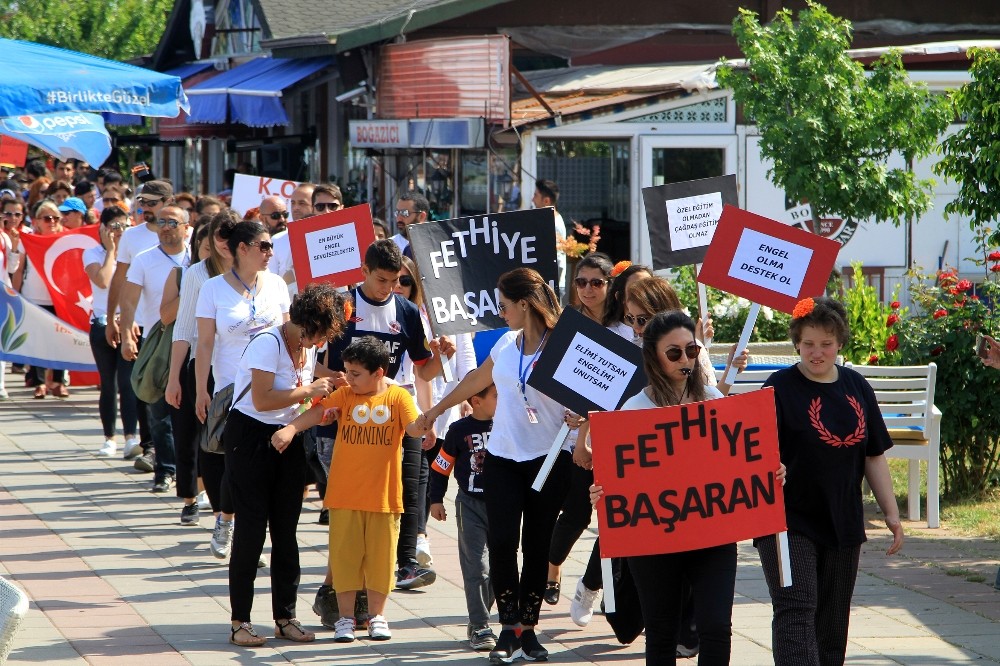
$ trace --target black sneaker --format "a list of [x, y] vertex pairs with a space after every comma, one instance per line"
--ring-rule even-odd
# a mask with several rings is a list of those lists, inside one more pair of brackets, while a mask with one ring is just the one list
[[137, 458], [135, 459], [134, 466], [135, 469], [141, 472], [150, 473], [154, 472], [155, 456], [155, 450], [150, 449]]
[[199, 508], [196, 502], [191, 504], [187, 504], [183, 506], [181, 513], [180, 521], [181, 525], [198, 525], [199, 521]]
[[415, 563], [410, 563], [397, 571], [396, 578], [396, 587], [400, 589], [415, 589], [432, 584], [436, 579], [436, 574], [433, 570], [420, 567]]
[[167, 492], [173, 488], [174, 482], [174, 477], [169, 474], [160, 479], [154, 479], [153, 485], [151, 491], [154, 493], [163, 493]]
[[548, 656], [548, 652], [539, 642], [534, 630], [522, 630], [520, 638], [522, 657], [527, 661], [547, 661]]
[[513, 629], [503, 629], [496, 641], [496, 647], [489, 653], [489, 662], [492, 664], [508, 664], [512, 663], [517, 659], [523, 656], [521, 642]]
[[320, 512], [317, 523], [321, 525], [329, 525], [329, 509], [323, 508]]
[[332, 587], [328, 585], [321, 585], [317, 592], [315, 600], [311, 610], [320, 617], [321, 624], [328, 628], [335, 629], [337, 621], [340, 617], [339, 608], [337, 600], [336, 593]]

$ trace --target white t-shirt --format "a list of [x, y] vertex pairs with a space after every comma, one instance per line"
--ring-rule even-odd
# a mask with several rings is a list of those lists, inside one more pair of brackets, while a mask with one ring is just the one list
[[151, 249], [146, 250], [133, 257], [126, 275], [127, 282], [140, 286], [142, 290], [136, 310], [135, 323], [144, 328], [152, 325], [160, 320], [160, 307], [167, 278], [171, 270], [178, 267], [185, 268], [188, 264], [190, 258], [186, 246], [183, 252], [168, 256], [159, 245]]
[[399, 248], [401, 253], [405, 253], [410, 244], [409, 240], [401, 234], [397, 233], [392, 236], [391, 239]]
[[[268, 270], [282, 278], [284, 280], [287, 274], [293, 271], [294, 266], [287, 229], [272, 236], [273, 250], [273, 254], [268, 264]], [[293, 297], [297, 292], [297, 282], [293, 279], [287, 286], [289, 298]]]
[[[277, 390], [288, 390], [300, 385], [306, 385], [312, 382], [316, 353], [315, 347], [306, 350], [304, 367], [297, 372], [293, 365], [279, 326], [275, 326], [264, 331], [252, 339], [246, 347], [246, 351], [238, 361], [238, 366], [235, 374], [234, 399], [238, 398], [251, 381], [253, 369], [266, 371], [274, 374], [273, 388]], [[233, 405], [233, 409], [237, 409], [244, 414], [264, 423], [286, 425], [297, 417], [299, 405], [295, 404], [281, 409], [261, 412], [254, 408], [252, 400], [252, 391], [247, 391], [245, 395]]]
[[[648, 396], [644, 388], [641, 392], [630, 398], [622, 405], [621, 410], [654, 409], [658, 407]], [[714, 387], [710, 386], [705, 386], [705, 390], [706, 400], [718, 399], [724, 397], [722, 393]]]
[[[560, 291], [567, 291], [565, 279], [567, 264], [567, 258], [565, 253], [561, 251], [557, 251], [557, 285]], [[567, 238], [567, 231], [565, 223], [560, 213], [554, 211], [555, 232], [558, 240]], [[562, 299], [565, 302], [567, 294], [563, 292]]]
[[[494, 365], [492, 374], [498, 393], [497, 407], [493, 422], [494, 426], [489, 439], [488, 449], [491, 454], [519, 462], [532, 460], [546, 455], [563, 421], [565, 410], [562, 406], [529, 386], [525, 386], [525, 395], [518, 388], [519, 359], [526, 379], [530, 377], [532, 361], [531, 355], [523, 357], [516, 343], [520, 331], [509, 331], [497, 341], [490, 353]], [[525, 396], [527, 405], [537, 410], [537, 423], [531, 423], [527, 417]], [[569, 442], [563, 444], [563, 449], [569, 451]]]
[[[107, 315], [107, 311], [108, 289], [99, 287], [91, 280], [92, 296], [92, 318], [96, 318]], [[82, 255], [82, 263], [85, 268], [92, 264], [97, 264], [102, 267], [107, 256], [107, 251], [102, 245], [98, 245], [85, 249]]]
[[24, 298], [33, 304], [49, 306], [53, 305], [50, 294], [44, 280], [28, 257], [25, 254], [22, 259], [25, 263], [21, 293]]
[[158, 234], [150, 229], [148, 224], [143, 224], [138, 226], [126, 228], [119, 240], [117, 252], [117, 263], [131, 264], [135, 257], [142, 252], [150, 249], [159, 245], [159, 239]]
[[[214, 319], [216, 326], [216, 336], [213, 353], [212, 368], [216, 392], [234, 381], [239, 360], [252, 336], [257, 332], [282, 324], [283, 314], [288, 312], [290, 303], [285, 283], [278, 275], [265, 271], [258, 274], [257, 292], [253, 301], [246, 299], [227, 282], [224, 274], [207, 280], [201, 288], [195, 311], [196, 318]], [[236, 395], [243, 389], [237, 388]]]

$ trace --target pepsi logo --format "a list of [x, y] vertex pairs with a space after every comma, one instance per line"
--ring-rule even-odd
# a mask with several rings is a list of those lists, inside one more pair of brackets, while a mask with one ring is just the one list
[[32, 116], [29, 115], [25, 116], [19, 116], [18, 119], [27, 129], [37, 129], [42, 127], [42, 123]]

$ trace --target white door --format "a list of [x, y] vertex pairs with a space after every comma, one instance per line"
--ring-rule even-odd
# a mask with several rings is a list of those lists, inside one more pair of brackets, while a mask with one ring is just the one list
[[[639, 182], [640, 188], [664, 184], [737, 173], [737, 137], [733, 135], [687, 135], [683, 136], [639, 136], [640, 177]], [[647, 222], [640, 189], [634, 202], [636, 210], [633, 219], [638, 219], [641, 223], [632, 227], [631, 247], [639, 262], [645, 265], [651, 265], [651, 254]]]

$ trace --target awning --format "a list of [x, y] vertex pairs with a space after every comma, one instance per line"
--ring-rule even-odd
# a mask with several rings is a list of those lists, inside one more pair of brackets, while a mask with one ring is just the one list
[[283, 90], [333, 63], [332, 56], [302, 59], [259, 58], [238, 66], [211, 79], [197, 84], [186, 90], [192, 103], [188, 122], [220, 124], [228, 122], [242, 124], [252, 127], [267, 127], [289, 124], [289, 120], [280, 100]]
[[[172, 76], [175, 76], [181, 79], [183, 84], [185, 80], [214, 66], [213, 62], [191, 62], [169, 70], [162, 73]], [[122, 126], [135, 126], [144, 124], [144, 118], [137, 115], [106, 112], [102, 114], [107, 125]]]

